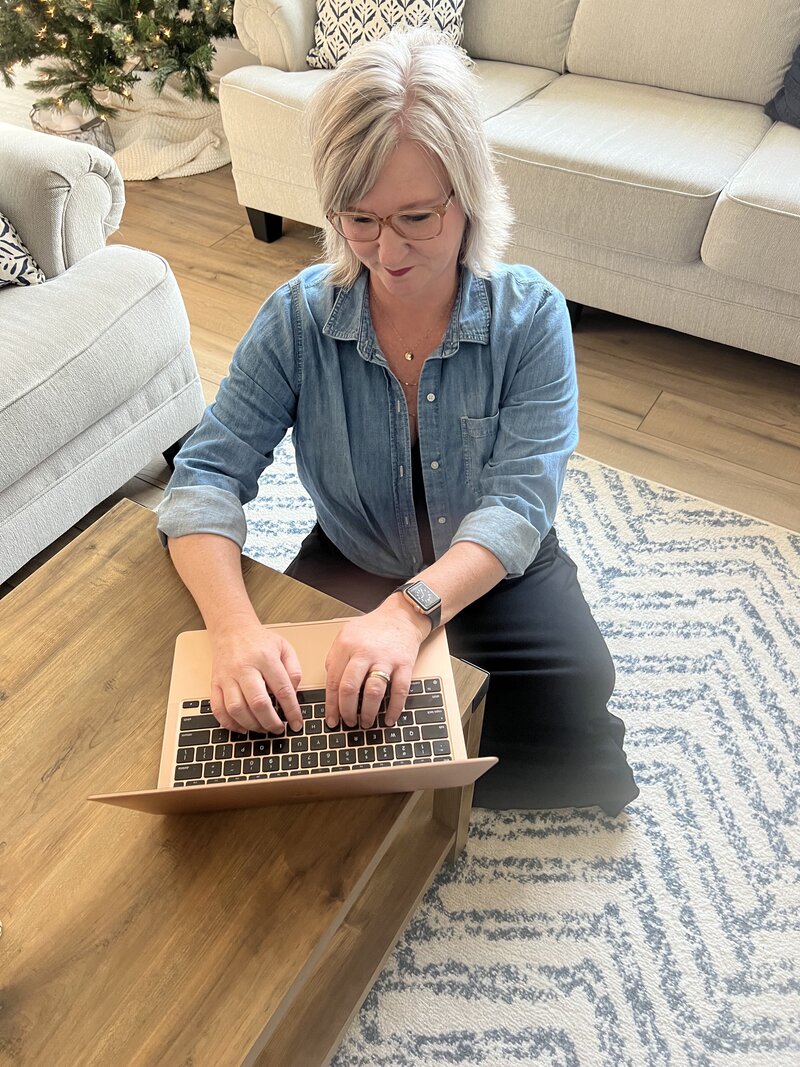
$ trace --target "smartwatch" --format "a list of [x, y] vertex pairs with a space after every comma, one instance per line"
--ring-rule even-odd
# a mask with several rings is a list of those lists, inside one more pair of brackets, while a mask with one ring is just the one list
[[398, 587], [395, 592], [400, 591], [417, 612], [426, 616], [431, 621], [431, 631], [435, 630], [441, 623], [441, 599], [423, 580], [413, 580]]

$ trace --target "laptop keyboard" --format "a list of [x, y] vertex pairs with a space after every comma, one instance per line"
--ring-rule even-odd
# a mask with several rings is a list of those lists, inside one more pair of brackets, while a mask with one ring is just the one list
[[[345, 772], [376, 767], [399, 766], [453, 760], [443, 702], [441, 678], [423, 678], [412, 681], [404, 709], [394, 727], [387, 727], [385, 720], [386, 699], [372, 729], [350, 728], [341, 723], [332, 729], [325, 723], [325, 689], [300, 690], [297, 694], [303, 717], [303, 729], [295, 732], [287, 725], [281, 735], [253, 731], [238, 733], [222, 728], [211, 712], [210, 700], [201, 698], [182, 702], [179, 741], [173, 785], [177, 787], [316, 774]], [[283, 711], [277, 706], [279, 716], [285, 722]]]

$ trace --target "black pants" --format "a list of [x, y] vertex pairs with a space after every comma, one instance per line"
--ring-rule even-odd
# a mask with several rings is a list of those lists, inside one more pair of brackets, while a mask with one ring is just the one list
[[[545, 808], [598, 805], [613, 816], [639, 794], [623, 750], [625, 728], [622, 720], [608, 712], [607, 705], [615, 684], [615, 670], [609, 651], [579, 587], [576, 565], [561, 548], [553, 527], [524, 575], [502, 581], [452, 619], [446, 627], [451, 653], [485, 670], [490, 676], [480, 754], [499, 756], [499, 764], [475, 783], [475, 805], [492, 808]], [[380, 603], [404, 578], [390, 579], [365, 572], [345, 558], [316, 524], [285, 573], [352, 606], [368, 612]]]

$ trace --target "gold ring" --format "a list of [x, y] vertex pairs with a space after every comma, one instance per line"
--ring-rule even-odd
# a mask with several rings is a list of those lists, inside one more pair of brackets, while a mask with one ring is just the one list
[[368, 677], [378, 677], [384, 680], [387, 686], [391, 684], [391, 676], [387, 672], [377, 669], [373, 669], [368, 672]]

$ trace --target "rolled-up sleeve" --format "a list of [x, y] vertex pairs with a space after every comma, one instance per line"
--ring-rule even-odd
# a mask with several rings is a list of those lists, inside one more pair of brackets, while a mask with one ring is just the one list
[[286, 285], [270, 297], [235, 350], [228, 376], [221, 383], [215, 402], [207, 408], [200, 423], [176, 456], [175, 469], [157, 511], [157, 531], [164, 546], [169, 538], [195, 533], [212, 533], [228, 537], [243, 548], [247, 534], [243, 505], [257, 496], [259, 476], [273, 460], [273, 451], [294, 421], [299, 386], [290, 293]]
[[569, 459], [578, 442], [578, 390], [571, 326], [565, 299], [558, 290], [548, 289], [531, 319], [529, 330], [503, 389], [496, 437], [492, 451], [480, 474], [478, 507], [463, 517], [452, 542], [470, 540], [485, 546], [498, 558], [511, 578], [522, 574], [537, 555], [541, 543], [554, 522]]

